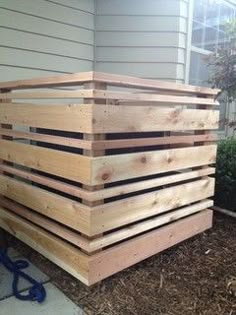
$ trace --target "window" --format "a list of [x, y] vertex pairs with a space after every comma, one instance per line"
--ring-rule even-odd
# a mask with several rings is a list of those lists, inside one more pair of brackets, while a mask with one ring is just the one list
[[[190, 61], [189, 78], [190, 84], [204, 86], [208, 85], [209, 74], [206, 60], [206, 56], [211, 53], [216, 51], [220, 47], [227, 45], [228, 41], [227, 35], [225, 33], [224, 28], [224, 24], [228, 21], [236, 17], [236, 3], [232, 6], [232, 2], [224, 0], [194, 0], [192, 34], [191, 57]], [[222, 120], [229, 118], [227, 114], [227, 105], [222, 97], [220, 115]], [[223, 132], [224, 128], [222, 124], [221, 129]]]
[[206, 56], [205, 54], [194, 51], [193, 52], [192, 50], [191, 55], [190, 72], [191, 84], [195, 85], [206, 86], [208, 85], [208, 70], [207, 68], [205, 58], [206, 60]]
[[235, 17], [235, 7], [229, 5], [226, 1], [214, 0], [194, 0], [193, 22], [192, 35], [192, 46], [209, 51], [214, 51], [220, 46], [227, 44], [227, 37], [224, 31], [223, 25], [224, 25], [226, 21], [231, 19]]

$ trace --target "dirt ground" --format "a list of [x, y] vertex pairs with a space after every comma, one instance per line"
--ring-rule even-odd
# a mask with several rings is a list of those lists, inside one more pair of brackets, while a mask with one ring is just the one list
[[150, 258], [89, 288], [82, 284], [71, 276], [25, 245], [11, 237], [9, 239], [11, 245], [26, 256], [43, 271], [51, 277], [53, 283], [57, 286], [89, 315], [207, 315], [236, 315], [236, 298], [233, 294], [236, 290], [236, 219], [217, 214], [215, 218], [214, 228], [174, 247]]

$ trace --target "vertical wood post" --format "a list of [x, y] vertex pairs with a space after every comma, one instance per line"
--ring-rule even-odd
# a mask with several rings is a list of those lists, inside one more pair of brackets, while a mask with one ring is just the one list
[[[0, 123], [0, 127], [3, 128], [8, 129], [12, 129], [12, 125], [8, 124], [1, 124], [1, 120]], [[0, 135], [0, 139], [12, 140], [11, 139], [13, 138], [9, 136]], [[0, 103], [11, 103], [11, 100], [9, 99], [3, 100], [5, 99], [0, 99]], [[8, 89], [0, 89], [0, 93], [8, 93], [12, 91]], [[3, 160], [0, 160], [0, 164], [5, 164], [3, 163], [12, 164]], [[3, 173], [0, 169], [0, 174], [4, 174]]]
[[[7, 243], [5, 233], [4, 231], [0, 230], [0, 248], [3, 247], [1, 248], [7, 247]], [[1, 124], [1, 121], [0, 123], [0, 127], [3, 128], [8, 129], [12, 129], [12, 125], [6, 124]], [[11, 92], [11, 91], [6, 89], [2, 89], [1, 88], [0, 93], [4, 93]], [[0, 99], [0, 103], [11, 103], [11, 101], [9, 100], [4, 100]], [[0, 139], [11, 139], [11, 137], [3, 136], [5, 135], [0, 135]], [[6, 163], [5, 162], [4, 160], [0, 160], [0, 164]], [[3, 173], [0, 169], [0, 174], [3, 174], [4, 172]]]
[[[199, 131], [195, 131], [194, 134], [199, 135], [209, 135], [210, 133], [210, 131], [208, 130], [197, 130]], [[208, 109], [212, 109], [212, 106], [207, 105], [199, 106], [201, 105], [196, 105], [196, 109], [200, 109], [204, 110]], [[195, 146], [199, 145], [203, 145], [202, 146], [211, 144], [211, 142], [210, 142], [204, 141], [206, 142], [197, 142], [196, 141]], [[208, 165], [207, 165], [199, 167], [202, 169], [204, 169], [208, 167]], [[206, 98], [212, 98], [212, 96], [206, 96]], [[204, 97], [199, 95], [198, 95], [198, 97]]]
[[[105, 140], [107, 135], [103, 134], [88, 134], [84, 133], [83, 135], [83, 139], [88, 141]], [[90, 82], [92, 83], [88, 83], [84, 84], [84, 88], [87, 89], [96, 89], [105, 90], [107, 87], [105, 83], [104, 83]], [[94, 157], [102, 156], [105, 155], [105, 150], [83, 150], [83, 155]], [[97, 205], [103, 204], [105, 202], [102, 200], [95, 201], [91, 201], [85, 200], [83, 198], [82, 203], [83, 203], [91, 207], [93, 207]], [[83, 188], [89, 191], [94, 191], [99, 190], [104, 188], [104, 185], [94, 185], [96, 186], [83, 185]], [[87, 104], [100, 104], [104, 103], [104, 100], [88, 99], [84, 98], [84, 103]], [[93, 239], [101, 236], [104, 234], [99, 234], [89, 239]], [[89, 253], [91, 254], [95, 253], [93, 252], [94, 253]]]

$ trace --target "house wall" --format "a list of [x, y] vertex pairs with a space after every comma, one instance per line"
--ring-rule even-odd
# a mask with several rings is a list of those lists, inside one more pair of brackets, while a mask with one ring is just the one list
[[95, 39], [96, 51], [95, 70], [100, 71], [139, 76], [149, 78], [156, 78], [168, 80], [184, 81], [185, 77], [186, 48], [187, 42], [188, 14], [188, 0], [128, 0], [96, 0], [96, 14], [95, 21], [96, 35]]
[[183, 82], [186, 76], [186, 57], [188, 21], [188, 0], [145, 0], [118, 0], [36, 0], [0, 0], [0, 81], [11, 80], [65, 73], [95, 70], [100, 71]]
[[93, 69], [94, 52], [94, 0], [39, 0], [35, 1], [31, 0], [0, 0], [0, 81], [12, 80], [19, 79], [56, 74], [85, 71], [89, 71]]

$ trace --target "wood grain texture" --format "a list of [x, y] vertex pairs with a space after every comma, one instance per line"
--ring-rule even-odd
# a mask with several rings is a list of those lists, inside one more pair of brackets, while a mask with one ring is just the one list
[[31, 132], [26, 132], [11, 130], [4, 128], [0, 128], [0, 135], [11, 137], [16, 140], [23, 139], [31, 140], [48, 143], [56, 144], [64, 146], [79, 148], [87, 150], [93, 150], [98, 151], [117, 148], [117, 149], [124, 148], [140, 147], [160, 145], [173, 144], [193, 144], [196, 142], [213, 142], [218, 140], [218, 136], [214, 134], [192, 135], [179, 136], [156, 137], [147, 138], [131, 139], [107, 140], [87, 140], [71, 138], [67, 137], [57, 136], [50, 135]]
[[219, 110], [214, 110], [186, 109], [180, 108], [167, 108], [152, 106], [122, 106], [94, 104], [94, 105], [87, 104], [61, 105], [43, 105], [15, 103], [10, 106], [3, 102], [0, 106], [0, 121], [5, 124], [14, 124], [18, 125], [69, 131], [89, 133], [104, 133], [127, 132], [169, 131], [188, 130], [194, 130], [217, 129], [219, 120]]
[[57, 222], [50, 219], [34, 211], [3, 197], [0, 197], [0, 205], [6, 209], [10, 210], [16, 214], [30, 221], [55, 235], [60, 237], [65, 240], [76, 246], [86, 250], [86, 251], [90, 251], [90, 244], [87, 238], [84, 237], [77, 232], [71, 229], [66, 227], [65, 225], [59, 224]]
[[99, 206], [97, 206], [91, 209], [91, 234], [95, 235], [118, 227], [156, 215], [163, 213], [172, 209], [178, 208], [197, 201], [208, 198], [214, 195], [214, 188], [215, 180], [212, 178], [206, 178], [188, 183], [167, 188], [125, 199], [112, 202]]
[[55, 91], [57, 90], [51, 91], [44, 91], [36, 92], [32, 91], [26, 92], [18, 92], [4, 93], [0, 94], [0, 99], [4, 100], [11, 99], [57, 99], [84, 98], [94, 98], [94, 90], [90, 89], [84, 90], [86, 89], [80, 89], [82, 90], [70, 91], [71, 90], [65, 91]]
[[140, 236], [109, 249], [96, 254], [90, 257], [89, 266], [90, 273], [89, 274], [89, 286], [113, 274], [141, 261], [178, 243], [184, 240], [204, 231], [212, 226], [212, 210], [206, 210], [204, 211], [158, 229]]
[[132, 87], [146, 89], [150, 89], [170, 91], [190, 93], [196, 94], [200, 94], [217, 95], [220, 91], [217, 89], [210, 89], [212, 88], [193, 86], [189, 85], [163, 81], [157, 80], [144, 79], [130, 76], [111, 74], [99, 72], [94, 72], [93, 79], [98, 82], [105, 82], [109, 85], [128, 87]]
[[180, 108], [170, 108], [151, 106], [139, 106], [93, 105], [93, 124], [92, 131], [95, 133], [111, 133], [134, 132], [166, 131], [193, 130], [216, 129], [218, 128], [219, 116], [219, 110], [213, 110], [188, 109]]
[[15, 103], [10, 106], [6, 103], [0, 103], [0, 119], [1, 123], [6, 124], [11, 124], [34, 127], [68, 131], [81, 132], [91, 132], [92, 120], [92, 107], [88, 104], [84, 105], [80, 104], [54, 105], [47, 105]]
[[87, 150], [91, 150], [92, 146], [92, 142], [81, 140], [83, 139], [78, 139], [66, 137], [43, 134], [32, 132], [25, 132], [21, 131], [9, 130], [4, 128], [0, 128], [0, 135], [8, 136], [13, 138], [17, 140], [22, 139], [32, 140], [42, 142], [61, 145], [62, 146], [87, 149]]
[[86, 183], [90, 183], [90, 171], [91, 173], [90, 159], [85, 157], [78, 154], [71, 153], [44, 148], [30, 145], [7, 141], [8, 140], [0, 140], [0, 159], [15, 163], [52, 174], [72, 180]]
[[[83, 189], [74, 185], [69, 184], [62, 182], [58, 180], [52, 179], [49, 177], [32, 172], [29, 170], [25, 170], [14, 167], [13, 167], [6, 165], [0, 164], [0, 171], [2, 171], [12, 175], [15, 175], [23, 179], [25, 179], [33, 182], [39, 184], [49, 187], [78, 198], [83, 198], [88, 200], [93, 201], [93, 197], [90, 193]], [[206, 174], [205, 172], [204, 170], [204, 174]]]
[[78, 231], [82, 231], [86, 234], [89, 234], [90, 227], [89, 208], [82, 204], [43, 189], [20, 181], [9, 177], [0, 175], [0, 194], [17, 202], [42, 214], [52, 219], [68, 226]]
[[[177, 136], [155, 137], [131, 139], [108, 140], [101, 141], [103, 140], [92, 141], [91, 144], [92, 149], [97, 150], [106, 149], [123, 148], [142, 147], [159, 145], [174, 144], [181, 144], [179, 143], [188, 144], [192, 144], [196, 142], [211, 142], [219, 140], [216, 134], [206, 134], [204, 135], [192, 135], [180, 136], [182, 135]], [[1, 129], [0, 132], [1, 134]]]
[[176, 183], [187, 180], [189, 180], [205, 176], [210, 175], [215, 173], [215, 168], [211, 167], [206, 167], [206, 168], [193, 171], [183, 171], [173, 175], [168, 175], [156, 178], [155, 179], [141, 180], [137, 182], [126, 184], [124, 184], [99, 190], [86, 195], [85, 198], [89, 198], [89, 200], [96, 200], [110, 198], [116, 196], [120, 196], [135, 192], [144, 190], [156, 187], [157, 188], [161, 186]]
[[93, 185], [103, 183], [107, 183], [112, 182], [154, 174], [158, 174], [171, 171], [184, 169], [190, 167], [195, 167], [214, 163], [216, 159], [216, 145], [208, 145], [206, 146], [201, 146], [154, 151], [109, 156], [97, 157], [92, 160], [92, 176], [91, 181]]
[[213, 205], [213, 200], [204, 200], [189, 206], [187, 206], [180, 209], [171, 211], [166, 214], [160, 215], [144, 221], [127, 226], [129, 227], [124, 227], [120, 229], [113, 232], [108, 233], [101, 237], [98, 237], [93, 240], [91, 240], [89, 244], [90, 250], [96, 250], [100, 248], [103, 248], [110, 245], [142, 233], [152, 229], [177, 220], [184, 217], [195, 213], [205, 209]]
[[10, 89], [14, 90], [19, 89], [38, 88], [47, 87], [73, 85], [77, 85], [92, 81], [104, 83], [115, 86], [132, 87], [146, 89], [150, 89], [180, 92], [195, 94], [205, 94], [214, 96], [218, 94], [220, 90], [204, 87], [200, 87], [176, 83], [145, 79], [130, 76], [110, 74], [106, 73], [98, 72], [84, 72], [80, 73], [68, 74], [57, 76], [24, 80], [12, 81], [0, 83], [0, 89]]
[[84, 254], [78, 249], [69, 244], [48, 232], [37, 226], [1, 207], [0, 210], [0, 226], [5, 230], [25, 243], [65, 270], [84, 283], [88, 285], [88, 276], [89, 270], [88, 261], [88, 257]]
[[89, 239], [68, 228], [65, 226], [58, 223], [23, 206], [5, 198], [0, 197], [0, 205], [6, 209], [10, 210], [16, 214], [28, 220], [59, 237], [80, 248], [89, 253], [92, 253], [98, 250], [127, 239], [128, 238], [133, 237], [144, 232], [163, 225], [177, 220], [205, 209], [213, 205], [213, 200], [203, 200], [190, 206], [184, 207], [178, 210], [174, 210], [170, 212], [144, 221], [120, 228], [119, 230], [113, 231], [104, 235], [97, 236], [96, 238]]
[[[10, 124], [2, 124], [0, 119], [0, 128], [4, 128], [6, 130], [10, 130], [12, 129], [12, 125]], [[11, 140], [13, 139], [7, 135], [1, 135], [0, 133], [0, 139], [4, 139]], [[8, 92], [6, 93], [10, 92], [10, 90], [2, 89], [0, 89], [0, 96], [3, 93]], [[1, 165], [5, 164], [5, 161], [0, 159], [0, 165]], [[8, 107], [11, 103], [10, 99], [9, 101], [8, 99], [6, 102], [8, 105]], [[2, 101], [1, 99], [0, 102], [0, 106], [2, 102]], [[1, 175], [1, 171], [0, 173]]]
[[168, 95], [156, 94], [154, 93], [152, 94], [136, 92], [136, 93], [132, 92], [112, 91], [93, 90], [93, 97], [96, 99], [113, 100], [117, 100], [117, 104], [122, 103], [122, 101], [148, 102], [153, 102], [165, 104], [182, 104], [189, 105], [193, 104], [204, 105], [219, 105], [219, 102], [214, 100], [213, 98], [205, 98], [185, 96], [178, 96]]
[[[180, 104], [191, 105], [195, 104], [202, 105], [209, 105], [216, 106], [220, 103], [211, 98], [205, 98], [189, 96], [168, 95], [143, 93], [133, 92], [111, 91], [112, 90], [107, 91], [99, 89], [80, 89], [82, 90], [70, 91], [57, 91], [29, 92], [18, 92], [4, 93], [0, 94], [0, 99], [4, 100], [13, 99], [56, 99], [85, 98], [103, 100], [106, 102], [110, 100], [115, 100], [122, 105], [122, 101], [142, 102], [140, 103], [147, 102], [166, 104]], [[91, 82], [86, 84], [92, 84]]]
[[0, 83], [0, 89], [10, 89], [14, 90], [25, 89], [39, 88], [48, 87], [74, 85], [78, 85], [86, 83], [84, 82], [89, 82], [93, 80], [93, 72], [81, 72], [83, 73], [79, 73], [60, 75], [50, 77], [21, 80], [5, 82]]
[[84, 254], [78, 249], [39, 227], [1, 207], [0, 216], [0, 227], [21, 240], [64, 269], [78, 279], [87, 285], [91, 285], [119, 271], [174, 245], [207, 229], [212, 226], [212, 211], [206, 210], [174, 223], [169, 224], [169, 225], [144, 234], [133, 239], [98, 253], [91, 256]]
[[39, 184], [52, 188], [76, 197], [90, 201], [97, 201], [116, 196], [120, 196], [135, 192], [144, 190], [165, 185], [176, 183], [183, 181], [197, 178], [210, 175], [215, 173], [215, 168], [211, 167], [200, 169], [193, 171], [187, 171], [181, 172], [177, 174], [164, 176], [153, 179], [145, 180], [133, 183], [120, 185], [118, 186], [108, 188], [104, 188], [101, 186], [99, 190], [95, 191], [91, 191], [52, 179], [48, 177], [6, 165], [0, 163], [0, 170], [9, 174], [18, 176], [21, 178], [32, 181]]

